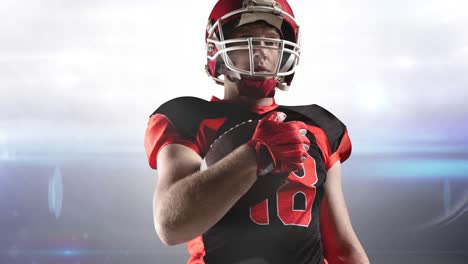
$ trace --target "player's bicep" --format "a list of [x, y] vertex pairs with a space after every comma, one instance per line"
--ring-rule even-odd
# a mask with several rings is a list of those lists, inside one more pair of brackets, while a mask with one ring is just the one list
[[160, 194], [169, 189], [171, 185], [185, 177], [186, 177], [198, 171], [202, 162], [202, 158], [192, 149], [186, 146], [179, 144], [168, 144], [161, 148], [157, 157], [158, 177], [158, 181], [155, 195]]
[[323, 199], [321, 203], [320, 223], [321, 227], [322, 239], [324, 244], [324, 248], [327, 255], [339, 255], [348, 249], [354, 247], [356, 243], [359, 243], [353, 229], [346, 205], [341, 184], [341, 163], [337, 160], [327, 172], [327, 178], [324, 186], [325, 190]]

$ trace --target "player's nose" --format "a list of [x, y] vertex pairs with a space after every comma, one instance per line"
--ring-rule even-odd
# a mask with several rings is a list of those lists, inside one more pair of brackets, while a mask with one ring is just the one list
[[265, 48], [254, 48], [253, 50], [253, 54], [254, 58], [259, 59], [263, 59], [265, 58], [267, 53], [267, 49]]

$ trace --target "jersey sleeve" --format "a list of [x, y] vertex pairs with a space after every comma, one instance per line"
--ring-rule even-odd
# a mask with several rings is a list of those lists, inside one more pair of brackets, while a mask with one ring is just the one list
[[333, 114], [321, 106], [315, 105], [319, 114], [319, 121], [320, 125], [325, 132], [328, 140], [328, 152], [326, 156], [325, 163], [326, 170], [330, 169], [338, 160], [342, 163], [348, 159], [350, 155], [352, 150], [352, 146], [351, 142], [346, 125]]
[[151, 168], [157, 170], [157, 156], [160, 150], [165, 146], [169, 144], [180, 144], [190, 148], [197, 153], [200, 154], [200, 151], [197, 145], [192, 140], [182, 137], [172, 122], [165, 115], [156, 113], [150, 116], [146, 130], [144, 144], [146, 152], [149, 165]]
[[201, 120], [205, 117], [206, 104], [207, 102], [202, 99], [194, 97], [178, 97], [164, 103], [155, 110], [150, 116], [145, 136], [144, 143], [149, 164], [152, 169], [157, 169], [157, 157], [160, 150], [165, 146], [169, 144], [181, 144], [191, 149], [200, 155], [201, 148], [197, 142], [196, 138]]
[[338, 160], [343, 162], [348, 159], [351, 153], [352, 147], [350, 138], [348, 134], [347, 128], [344, 123], [339, 120], [336, 116], [324, 108], [316, 104], [311, 105], [295, 106], [282, 106], [283, 109], [295, 112], [295, 114], [300, 114], [308, 126], [309, 131], [313, 133], [322, 153], [326, 169], [327, 170], [333, 166]]
[[330, 148], [331, 153], [327, 159], [325, 165], [327, 170], [333, 166], [338, 160], [342, 163], [349, 158], [352, 150], [351, 140], [348, 134], [347, 128], [345, 126], [341, 128], [342, 133], [338, 136], [334, 138], [329, 138]]

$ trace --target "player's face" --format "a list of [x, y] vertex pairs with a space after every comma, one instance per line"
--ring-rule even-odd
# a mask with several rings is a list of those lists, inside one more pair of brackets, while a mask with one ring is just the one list
[[[275, 72], [279, 58], [279, 49], [280, 42], [261, 40], [253, 42], [253, 55], [254, 71], [258, 73], [270, 73]], [[264, 23], [252, 23], [240, 27], [233, 32], [230, 37], [231, 39], [238, 38], [258, 37], [265, 38], [280, 39], [280, 34], [275, 28]], [[241, 68], [239, 69], [250, 71], [250, 59], [248, 50], [244, 49], [230, 52], [229, 56], [236, 67]], [[259, 46], [265, 46], [263, 47], [257, 47]]]

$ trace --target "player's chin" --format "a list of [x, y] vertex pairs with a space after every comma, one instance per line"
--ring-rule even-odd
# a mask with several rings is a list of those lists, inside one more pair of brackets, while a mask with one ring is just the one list
[[275, 78], [272, 76], [257, 76], [245, 75], [241, 75], [242, 79], [256, 81], [261, 81], [271, 79]]

